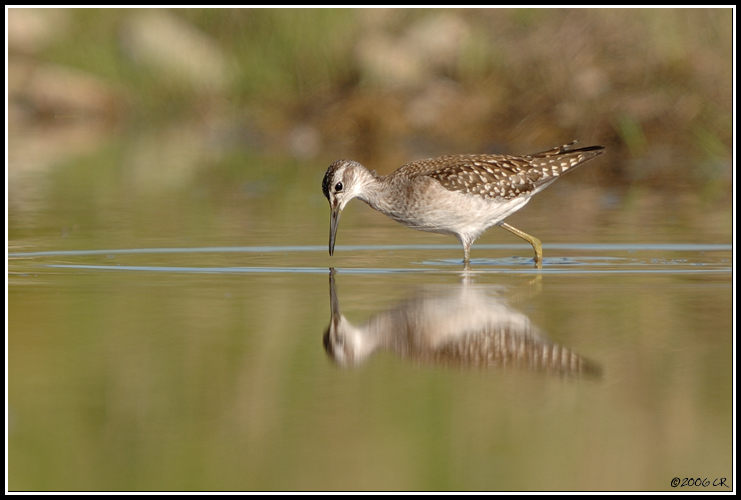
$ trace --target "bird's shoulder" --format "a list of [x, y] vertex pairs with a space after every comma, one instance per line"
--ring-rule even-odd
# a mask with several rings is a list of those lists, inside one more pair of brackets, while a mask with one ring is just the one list
[[413, 179], [421, 177], [428, 177], [436, 180], [446, 189], [493, 198], [510, 198], [534, 189], [535, 184], [543, 175], [532, 168], [533, 157], [486, 154], [459, 154], [414, 161], [399, 168], [393, 175]]
[[428, 176], [434, 176], [441, 173], [450, 174], [467, 171], [472, 172], [481, 172], [499, 178], [503, 178], [529, 169], [532, 158], [525, 156], [518, 156], [487, 154], [457, 154], [419, 160], [408, 163], [396, 170], [393, 174], [407, 177]]

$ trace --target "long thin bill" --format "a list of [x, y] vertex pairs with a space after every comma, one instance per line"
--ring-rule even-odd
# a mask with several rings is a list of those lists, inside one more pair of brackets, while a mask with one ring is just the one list
[[335, 240], [339, 223], [341, 213], [339, 207], [331, 210], [330, 232], [329, 245], [329, 253], [332, 257], [334, 250], [335, 244]]

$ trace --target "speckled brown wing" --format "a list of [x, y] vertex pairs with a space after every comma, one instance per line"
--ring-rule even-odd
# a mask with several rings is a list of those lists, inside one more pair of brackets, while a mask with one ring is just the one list
[[459, 155], [452, 157], [442, 157], [448, 158], [449, 162], [446, 166], [427, 175], [436, 179], [447, 189], [494, 199], [510, 199], [533, 190], [542, 176], [540, 172], [533, 170], [526, 159], [519, 157], [495, 155]]
[[582, 163], [602, 153], [605, 149], [599, 145], [576, 150], [568, 150], [573, 143], [539, 153], [525, 156], [495, 155], [451, 155], [412, 162], [400, 168], [397, 172], [406, 177], [428, 176], [437, 180], [447, 189], [494, 199], [509, 199], [525, 194], [553, 181], [562, 174]]

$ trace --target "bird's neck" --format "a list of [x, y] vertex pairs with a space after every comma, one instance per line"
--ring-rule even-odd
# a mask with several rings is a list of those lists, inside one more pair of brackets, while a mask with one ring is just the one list
[[393, 198], [388, 195], [388, 180], [389, 176], [380, 176], [373, 172], [366, 170], [362, 175], [362, 182], [363, 186], [357, 197], [368, 204], [374, 209], [383, 213], [389, 215], [394, 211]]

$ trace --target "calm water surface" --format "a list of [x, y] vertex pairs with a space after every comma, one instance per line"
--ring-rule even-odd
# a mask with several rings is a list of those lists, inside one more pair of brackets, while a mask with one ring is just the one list
[[688, 490], [731, 491], [714, 480], [732, 484], [733, 362], [731, 213], [728, 207], [688, 205], [680, 197], [646, 194], [616, 201], [614, 191], [556, 183], [510, 221], [544, 241], [545, 268], [533, 269], [531, 250], [503, 230], [491, 229], [472, 248], [472, 272], [461, 271], [462, 250], [452, 238], [409, 231], [356, 202], [343, 215], [334, 258], [327, 255], [329, 210], [319, 188], [324, 166], [285, 164], [194, 174], [178, 186], [156, 187], [89, 159], [44, 174], [31, 172], [11, 179], [8, 294], [8, 471], [11, 490], [359, 490], [672, 490], [672, 478], [708, 478], [712, 486]]

